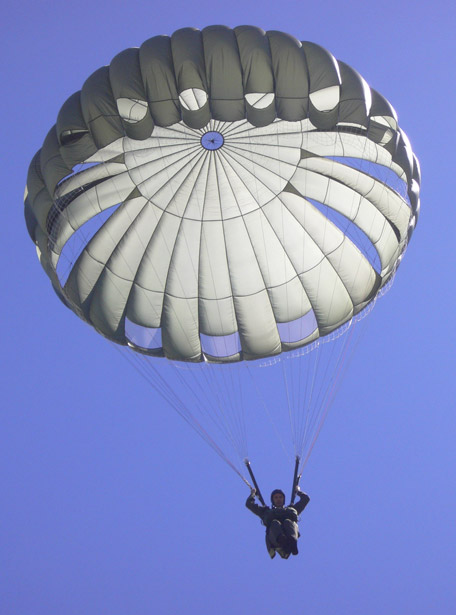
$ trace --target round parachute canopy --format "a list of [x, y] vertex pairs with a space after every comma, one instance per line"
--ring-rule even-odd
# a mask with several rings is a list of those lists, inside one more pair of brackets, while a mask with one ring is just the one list
[[103, 336], [140, 352], [180, 361], [230, 362], [268, 357], [309, 344], [336, 331], [369, 305], [392, 277], [402, 257], [416, 223], [419, 206], [420, 168], [391, 104], [368, 85], [357, 72], [314, 43], [302, 42], [284, 33], [247, 26], [233, 28], [214, 26], [201, 30], [184, 28], [169, 36], [154, 36], [139, 48], [127, 49], [89, 77], [81, 89], [67, 100], [30, 167], [25, 202], [26, 221], [43, 266], [62, 301]]

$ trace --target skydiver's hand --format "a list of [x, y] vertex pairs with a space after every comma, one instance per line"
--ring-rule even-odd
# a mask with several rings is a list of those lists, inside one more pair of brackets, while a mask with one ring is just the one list
[[299, 485], [298, 484], [295, 488], [295, 491], [296, 495], [299, 495], [304, 493], [301, 489]]
[[256, 490], [257, 489], [253, 487], [252, 489], [251, 487], [251, 491], [250, 495], [251, 497], [255, 497], [257, 492]]

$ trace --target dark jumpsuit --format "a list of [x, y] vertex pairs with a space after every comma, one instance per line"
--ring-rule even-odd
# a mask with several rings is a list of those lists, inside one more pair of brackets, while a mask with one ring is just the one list
[[246, 501], [246, 507], [256, 515], [260, 517], [263, 523], [266, 527], [266, 547], [271, 558], [275, 557], [276, 551], [283, 558], [287, 559], [290, 553], [279, 546], [277, 540], [280, 535], [284, 534], [297, 540], [299, 536], [298, 522], [298, 517], [307, 505], [310, 499], [306, 493], [298, 492], [299, 501], [292, 506], [282, 507], [275, 507], [261, 506], [255, 503], [255, 495], [250, 495]]

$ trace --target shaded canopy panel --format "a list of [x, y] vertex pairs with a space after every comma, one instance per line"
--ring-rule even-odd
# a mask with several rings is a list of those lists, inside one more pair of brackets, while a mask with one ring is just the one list
[[360, 75], [314, 43], [300, 42], [284, 33], [244, 26], [232, 29], [214, 25], [201, 31], [189, 28], [147, 40], [141, 47], [118, 53], [109, 66], [97, 70], [63, 106], [42, 147], [30, 165], [25, 204], [27, 226], [55, 290], [69, 307], [106, 337], [145, 353], [186, 361], [233, 361], [271, 356], [307, 344], [338, 329], [369, 304], [394, 273], [415, 227], [419, 204], [419, 165], [389, 103], [367, 85]]

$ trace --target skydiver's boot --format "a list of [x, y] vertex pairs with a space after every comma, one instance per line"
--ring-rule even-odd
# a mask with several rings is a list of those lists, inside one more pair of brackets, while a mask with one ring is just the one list
[[298, 554], [297, 540], [293, 537], [288, 537], [288, 549], [291, 554], [296, 555]]

